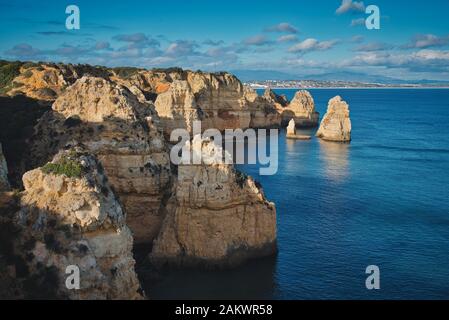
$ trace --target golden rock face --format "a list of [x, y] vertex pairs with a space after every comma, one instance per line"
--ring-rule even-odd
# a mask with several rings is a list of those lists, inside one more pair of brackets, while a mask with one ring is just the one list
[[349, 115], [349, 106], [339, 95], [329, 100], [328, 108], [326, 113], [323, 119], [317, 132], [316, 136], [325, 140], [339, 142], [349, 142], [351, 139], [351, 121]]
[[[156, 265], [162, 265], [166, 263], [177, 265], [203, 265], [215, 267], [226, 267], [238, 264], [251, 258], [273, 254], [276, 250], [276, 210], [274, 204], [267, 201], [261, 189], [254, 180], [235, 170], [233, 166], [220, 163], [189, 165], [181, 164], [178, 169], [178, 179], [173, 189], [173, 195], [170, 199], [167, 208], [167, 215], [158, 238], [154, 242], [151, 258]], [[210, 148], [219, 148], [211, 142], [203, 140], [201, 152], [205, 155], [210, 154]]]
[[[134, 268], [135, 262], [132, 255], [133, 238], [131, 232], [125, 223], [125, 216], [121, 206], [107, 183], [95, 157], [85, 152], [79, 153], [72, 150], [57, 153], [53, 162], [57, 163], [62, 158], [68, 157], [73, 161], [78, 161], [83, 168], [83, 174], [78, 177], [68, 177], [63, 174], [45, 173], [45, 167], [27, 172], [23, 177], [25, 190], [21, 195], [20, 210], [16, 215], [16, 220], [22, 229], [22, 235], [18, 241], [30, 251], [22, 253], [31, 257], [26, 260], [31, 274], [39, 274], [42, 265], [53, 272], [58, 280], [53, 284], [56, 296], [74, 299], [140, 299], [139, 284]], [[80, 290], [69, 290], [65, 284], [67, 266], [77, 266], [80, 271]]]

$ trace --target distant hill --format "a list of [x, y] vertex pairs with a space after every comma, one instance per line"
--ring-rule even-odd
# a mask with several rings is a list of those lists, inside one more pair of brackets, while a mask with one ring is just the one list
[[335, 81], [355, 82], [366, 83], [393, 84], [440, 84], [448, 84], [449, 81], [433, 80], [424, 79], [418, 80], [405, 80], [379, 75], [372, 75], [361, 73], [346, 71], [323, 73], [324, 74], [302, 75], [298, 75], [272, 70], [233, 70], [230, 72], [234, 74], [243, 82], [257, 81], [274, 80], [278, 81], [297, 80]]

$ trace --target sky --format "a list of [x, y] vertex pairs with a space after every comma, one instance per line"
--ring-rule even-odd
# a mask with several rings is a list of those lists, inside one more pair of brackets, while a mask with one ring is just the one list
[[[342, 0], [303, 1], [233, 0], [198, 0], [94, 1], [76, 0], [34, 1], [0, 0], [0, 59], [81, 63], [111, 66], [134, 66], [146, 68], [163, 67], [180, 67], [194, 70], [217, 71], [242, 70], [270, 70], [302, 76], [336, 72], [355, 72], [411, 80], [424, 79], [449, 80], [449, 0], [410, 1], [372, 0], [364, 1]], [[379, 6], [381, 17], [379, 30], [368, 30], [365, 25], [365, 8], [370, 5]], [[67, 30], [65, 22], [68, 15], [65, 11], [68, 5], [77, 5], [80, 10], [80, 30]]]

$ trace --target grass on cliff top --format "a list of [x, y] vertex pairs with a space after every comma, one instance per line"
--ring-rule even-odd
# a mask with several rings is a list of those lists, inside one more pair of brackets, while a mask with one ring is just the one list
[[48, 163], [42, 167], [42, 171], [47, 174], [64, 175], [70, 178], [80, 178], [83, 172], [83, 168], [79, 162], [77, 161], [65, 158], [59, 162], [55, 163]]
[[20, 68], [23, 63], [18, 61], [10, 62], [11, 61], [0, 60], [0, 94], [5, 94], [10, 88], [12, 84], [13, 79], [19, 75], [20, 73]]

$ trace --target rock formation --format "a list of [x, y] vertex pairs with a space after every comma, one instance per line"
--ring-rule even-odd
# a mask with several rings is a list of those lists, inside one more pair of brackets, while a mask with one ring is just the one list
[[349, 106], [339, 95], [329, 100], [327, 112], [326, 113], [317, 132], [316, 136], [324, 140], [340, 142], [349, 142], [351, 139], [351, 122], [349, 116]]
[[8, 171], [7, 164], [2, 151], [2, 146], [0, 142], [0, 192], [3, 191], [7, 190], [10, 188], [8, 178]]
[[311, 136], [307, 135], [298, 135], [296, 132], [296, 127], [294, 119], [291, 119], [287, 127], [287, 131], [286, 136], [287, 139], [309, 140], [311, 139]]
[[281, 117], [279, 113], [276, 109], [278, 107], [283, 107], [274, 100], [281, 97], [275, 95], [272, 91], [270, 96], [266, 92], [263, 96], [259, 96], [256, 91], [252, 89], [247, 87], [245, 90], [245, 98], [247, 102], [247, 107], [251, 113], [251, 121], [249, 126], [252, 128], [268, 128], [279, 127], [281, 123]]
[[319, 113], [315, 111], [315, 107], [313, 98], [309, 92], [304, 90], [299, 90], [301, 91], [297, 91], [293, 99], [287, 107], [283, 108], [276, 109], [281, 113], [283, 126], [285, 125], [291, 120], [289, 119], [294, 119], [297, 127], [311, 127], [318, 126], [319, 118]]
[[159, 231], [163, 218], [160, 210], [165, 191], [169, 186], [170, 174], [170, 164], [168, 151], [163, 137], [156, 126], [158, 118], [153, 105], [141, 103], [127, 88], [105, 79], [87, 76], [80, 79], [60, 96], [53, 105], [53, 112], [44, 115], [37, 126], [32, 150], [33, 158], [37, 162], [30, 166], [35, 167], [47, 161], [50, 156], [66, 145], [79, 142], [85, 145], [88, 150], [96, 155], [101, 162], [112, 186], [118, 195], [127, 215], [127, 222], [133, 232], [136, 242], [151, 242]]
[[219, 154], [222, 160], [223, 149], [208, 140], [202, 140], [196, 136], [192, 144], [192, 150], [211, 160], [198, 165], [182, 164], [178, 166], [178, 181], [174, 184], [173, 195], [168, 202], [167, 208], [168, 212], [158, 238], [154, 241], [151, 259], [154, 264], [159, 266], [164, 265], [188, 266], [199, 265], [210, 267], [223, 267], [232, 266], [251, 258], [273, 254], [276, 250], [276, 212], [274, 204], [267, 201], [260, 185], [251, 178], [234, 169], [232, 165], [223, 164], [213, 156]]
[[176, 76], [172, 73], [169, 78], [175, 80], [165, 83], [163, 92], [158, 95], [155, 103], [156, 109], [160, 117], [164, 132], [168, 136], [176, 125], [181, 124], [180, 128], [190, 128], [190, 124], [192, 120], [201, 120], [203, 132], [209, 128], [215, 128], [219, 130], [240, 128], [244, 129], [249, 127], [251, 118], [250, 111], [247, 107], [247, 102], [244, 96], [244, 88], [240, 81], [233, 75], [226, 73], [209, 73], [185, 71], [180, 71]]
[[[15, 223], [21, 228], [21, 235], [16, 240], [15, 249], [20, 252], [16, 259], [16, 272], [26, 276], [23, 289], [26, 295], [36, 295], [41, 298], [98, 299], [137, 299], [142, 298], [137, 277], [134, 271], [135, 262], [132, 255], [133, 238], [125, 222], [125, 217], [120, 204], [109, 185], [101, 167], [96, 158], [77, 147], [57, 154], [52, 162], [40, 168], [27, 172], [22, 179], [26, 190], [21, 194], [20, 209], [15, 216]], [[80, 272], [80, 290], [69, 290], [66, 286], [66, 270], [67, 266], [77, 266]]]
[[267, 88], [264, 92], [264, 93], [263, 97], [268, 101], [274, 104], [278, 104], [280, 107], [284, 107], [288, 106], [289, 102], [285, 95], [279, 96], [281, 95], [277, 95], [273, 90], [272, 92], [271, 88]]
[[45, 63], [22, 63], [18, 66], [17, 75], [12, 81], [11, 87], [7, 92], [8, 95], [13, 96], [18, 94], [22, 94], [30, 98], [45, 101], [54, 101], [67, 87], [86, 74], [104, 77], [108, 77], [110, 73], [106, 68], [100, 67], [94, 67], [86, 65], [80, 65]]
[[184, 80], [176, 80], [171, 83], [169, 89], [163, 93], [159, 94], [155, 102], [155, 107], [159, 117], [160, 117], [160, 121], [165, 133], [168, 137], [173, 130], [178, 129], [186, 129], [190, 132], [192, 132], [192, 125], [193, 121], [197, 121], [202, 119], [202, 110], [197, 106], [193, 92], [188, 82]]

